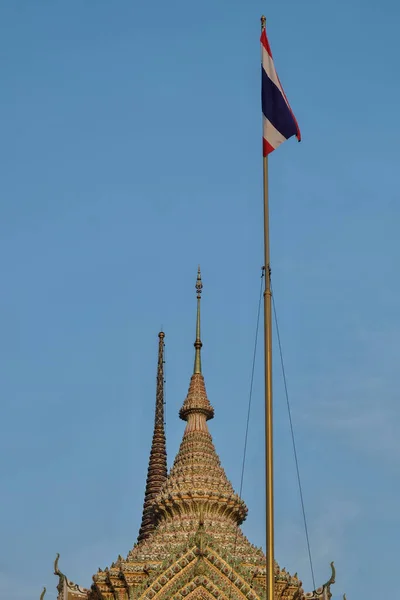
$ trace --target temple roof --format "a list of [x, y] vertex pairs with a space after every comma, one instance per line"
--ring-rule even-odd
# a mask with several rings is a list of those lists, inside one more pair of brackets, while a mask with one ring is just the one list
[[[266, 575], [266, 558], [262, 550], [251, 544], [239, 527], [247, 516], [247, 507], [241, 498], [236, 494], [221, 465], [207, 422], [214, 417], [214, 410], [208, 399], [201, 363], [200, 300], [203, 285], [199, 268], [196, 282], [197, 308], [194, 368], [188, 391], [179, 414], [186, 423], [181, 444], [169, 474], [167, 476], [163, 405], [163, 361], [164, 333], [159, 333], [159, 343], [155, 423], [147, 477], [143, 515], [138, 540], [125, 559], [120, 556], [109, 568], [99, 570], [94, 576], [91, 591], [75, 585], [55, 568], [59, 578], [59, 600], [87, 599], [92, 600], [144, 600], [187, 600], [193, 596], [193, 600], [261, 600], [265, 597]], [[301, 581], [275, 564], [275, 600], [327, 600], [331, 599], [330, 586], [334, 581], [334, 569], [331, 579], [315, 592], [304, 594]]]

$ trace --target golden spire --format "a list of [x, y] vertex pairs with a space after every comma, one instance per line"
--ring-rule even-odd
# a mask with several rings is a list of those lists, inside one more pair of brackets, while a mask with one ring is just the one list
[[196, 339], [194, 345], [195, 351], [194, 374], [201, 373], [201, 348], [202, 346], [200, 330], [200, 309], [201, 295], [203, 286], [201, 276], [200, 266], [198, 266], [197, 281], [196, 280], [197, 303], [197, 308], [196, 331]]
[[154, 501], [154, 510], [159, 523], [168, 521], [172, 515], [181, 518], [183, 514], [188, 520], [193, 519], [197, 532], [199, 517], [207, 518], [209, 527], [212, 520], [221, 518], [233, 528], [235, 537], [237, 527], [246, 517], [247, 509], [244, 503], [235, 493], [220, 463], [206, 422], [214, 417], [214, 410], [208, 399], [204, 378], [201, 369], [200, 305], [202, 286], [201, 274], [199, 267], [196, 281], [197, 303], [197, 314], [194, 369], [190, 382], [188, 392], [178, 416], [187, 422], [180, 447], [172, 468], [161, 492]]
[[165, 334], [162, 332], [158, 333], [159, 340], [157, 378], [155, 419], [154, 430], [149, 462], [141, 527], [139, 533], [138, 540], [139, 542], [149, 537], [155, 528], [155, 524], [153, 506], [155, 498], [161, 489], [167, 477], [167, 466], [166, 443], [164, 424], [164, 342]]
[[189, 414], [200, 413], [205, 416], [204, 422], [200, 420], [206, 429], [205, 421], [214, 417], [214, 410], [208, 400], [201, 368], [201, 350], [202, 346], [200, 330], [200, 309], [201, 295], [203, 286], [201, 276], [200, 266], [199, 265], [195, 287], [197, 294], [197, 307], [196, 330], [196, 339], [194, 343], [195, 351], [194, 369], [189, 388], [188, 394], [179, 414], [182, 419], [188, 421]]

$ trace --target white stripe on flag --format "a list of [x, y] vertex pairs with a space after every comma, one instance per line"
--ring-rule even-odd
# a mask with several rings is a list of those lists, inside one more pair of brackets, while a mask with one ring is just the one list
[[270, 121], [263, 116], [263, 136], [271, 146], [275, 149], [282, 143], [287, 140], [273, 125]]
[[276, 86], [282, 94], [283, 98], [286, 98], [281, 87], [274, 65], [273, 61], [263, 45], [262, 46], [262, 65], [269, 78]]

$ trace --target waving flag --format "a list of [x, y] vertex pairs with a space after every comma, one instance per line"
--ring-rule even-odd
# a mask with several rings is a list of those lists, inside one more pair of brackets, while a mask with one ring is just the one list
[[273, 151], [283, 142], [295, 135], [300, 142], [301, 138], [300, 130], [295, 117], [291, 109], [276, 72], [265, 28], [261, 32], [262, 71], [262, 101], [263, 123], [263, 156], [265, 157]]

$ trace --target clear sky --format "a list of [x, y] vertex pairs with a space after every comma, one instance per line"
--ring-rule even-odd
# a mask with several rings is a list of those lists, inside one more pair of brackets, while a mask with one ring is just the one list
[[[138, 533], [152, 427], [158, 330], [166, 331], [166, 398], [169, 463], [174, 459], [185, 425], [176, 416], [187, 391], [192, 366], [195, 319], [195, 281], [198, 262], [203, 272], [203, 365], [209, 397], [216, 414], [210, 428], [228, 476], [238, 491], [262, 259], [262, 204], [259, 16], [265, 11], [276, 66], [302, 130], [303, 142], [288, 141], [270, 159], [271, 241], [274, 287], [298, 448], [317, 584], [330, 578], [329, 561], [335, 560], [337, 571], [334, 600], [346, 592], [348, 600], [386, 598], [396, 586], [399, 551], [400, 438], [399, 433], [399, 186], [399, 6], [394, 0], [288, 1], [263, 4], [260, 0], [139, 2], [130, 0], [62, 1], [3, 0], [0, 5], [0, 162], [0, 404], [0, 597], [9, 600], [37, 599], [46, 584], [49, 600], [57, 598], [52, 566], [56, 552], [61, 552], [60, 567], [72, 580], [89, 587], [92, 574], [130, 550]], [[311, 586], [282, 380], [275, 360], [276, 554], [280, 564], [299, 574], [308, 590]], [[262, 346], [257, 357], [249, 447], [242, 495], [250, 510], [243, 531], [255, 545], [264, 545]]]

